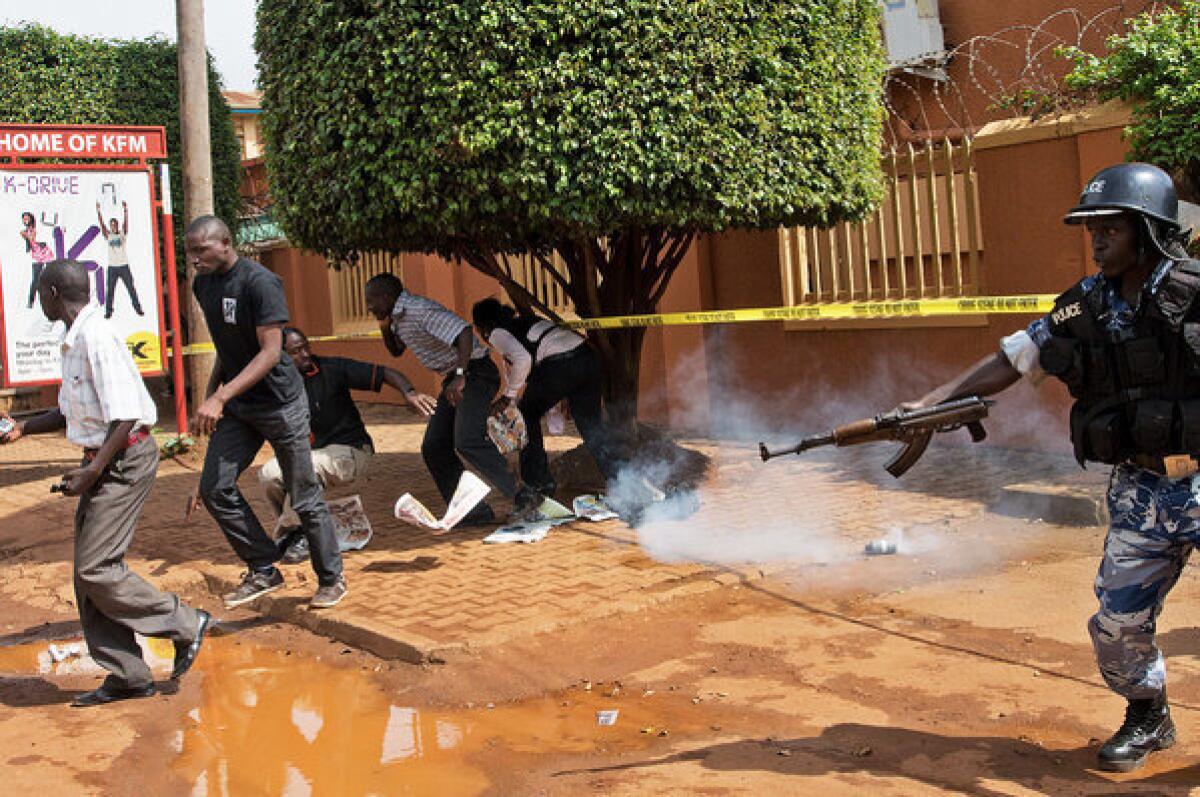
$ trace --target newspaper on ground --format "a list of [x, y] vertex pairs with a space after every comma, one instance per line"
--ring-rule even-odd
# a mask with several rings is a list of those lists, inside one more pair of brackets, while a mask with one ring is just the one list
[[476, 507], [491, 490], [480, 478], [470, 471], [464, 471], [450, 500], [446, 513], [439, 521], [432, 512], [411, 494], [406, 493], [397, 500], [394, 511], [396, 517], [412, 524], [429, 529], [435, 534], [445, 533], [451, 529]]
[[552, 498], [546, 497], [539, 506], [537, 511], [541, 519], [555, 521], [563, 521], [575, 519], [575, 513], [562, 504], [556, 501]]
[[575, 515], [579, 518], [594, 522], [598, 522], [618, 518], [618, 514], [610, 509], [605, 502], [603, 496], [586, 494], [574, 498], [572, 506]]
[[[363, 549], [372, 537], [372, 528], [359, 495], [355, 495], [336, 499], [327, 499], [326, 503], [329, 510], [340, 552]], [[291, 506], [290, 497], [285, 499], [284, 510], [276, 522], [273, 536], [278, 540], [284, 528], [294, 528], [302, 525], [300, 519]]]
[[483, 539], [482, 543], [489, 544], [522, 543], [528, 544], [538, 542], [545, 538], [554, 523], [548, 520], [525, 522], [502, 527]]

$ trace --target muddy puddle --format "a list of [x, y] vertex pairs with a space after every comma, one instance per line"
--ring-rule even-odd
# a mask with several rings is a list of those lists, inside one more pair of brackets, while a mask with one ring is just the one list
[[[387, 692], [371, 670], [341, 667], [317, 658], [268, 649], [224, 635], [210, 640], [188, 679], [199, 681], [198, 702], [190, 689], [168, 699], [183, 701], [181, 726], [167, 739], [139, 739], [142, 749], [168, 747], [171, 771], [198, 797], [242, 795], [478, 794], [494, 784], [488, 773], [522, 771], [550, 757], [668, 748], [674, 736], [707, 730], [714, 717], [710, 706], [694, 706], [691, 696], [676, 692], [654, 692], [613, 684], [581, 684], [546, 697], [516, 702], [447, 707], [416, 706]], [[47, 678], [102, 673], [85, 653], [55, 661], [48, 641], [0, 648], [0, 674], [39, 674]], [[156, 676], [165, 678], [170, 668], [171, 643], [160, 640], [143, 640], [143, 648]], [[91, 679], [71, 679], [71, 688], [91, 688]], [[54, 641], [59, 654], [81, 640]]]

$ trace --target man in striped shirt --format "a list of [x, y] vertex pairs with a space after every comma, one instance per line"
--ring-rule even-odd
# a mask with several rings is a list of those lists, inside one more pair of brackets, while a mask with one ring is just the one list
[[172, 679], [181, 677], [193, 663], [212, 619], [206, 612], [186, 606], [173, 594], [162, 592], [128, 569], [124, 561], [141, 510], [155, 480], [159, 453], [149, 431], [156, 421], [156, 410], [126, 346], [104, 318], [100, 307], [90, 303], [87, 270], [77, 261], [62, 260], [49, 262], [39, 278], [38, 295], [47, 318], [67, 325], [62, 345], [62, 376], [58, 408], [14, 424], [13, 430], [0, 437], [0, 443], [12, 443], [24, 436], [66, 429], [67, 439], [85, 450], [81, 466], [65, 474], [59, 490], [65, 495], [81, 497], [75, 517], [74, 583], [78, 610], [89, 655], [110, 673], [98, 689], [75, 696], [72, 706], [85, 707], [154, 695], [157, 691], [134, 634], [172, 639], [176, 652]]
[[[389, 273], [374, 276], [364, 287], [367, 309], [379, 320], [384, 341], [390, 353], [398, 357], [410, 349], [423, 366], [443, 377], [442, 390], [422, 443], [422, 456], [442, 496], [449, 503], [464, 469], [460, 456], [505, 496], [514, 500], [511, 520], [517, 522], [534, 518], [543, 498], [528, 486], [521, 486], [502, 455], [487, 436], [486, 426], [492, 400], [500, 388], [500, 375], [485, 346], [474, 336], [470, 324], [437, 302], [406, 291], [400, 279]], [[483, 503], [464, 518], [465, 524], [482, 524], [495, 519], [492, 509]]]

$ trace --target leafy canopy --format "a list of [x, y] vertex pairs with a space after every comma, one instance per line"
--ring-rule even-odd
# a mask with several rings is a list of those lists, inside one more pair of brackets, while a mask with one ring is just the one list
[[1076, 65], [1067, 79], [1068, 85], [1075, 89], [1095, 91], [1101, 100], [1120, 99], [1134, 104], [1133, 122], [1127, 131], [1132, 157], [1156, 164], [1191, 183], [1193, 191], [1200, 190], [1200, 0], [1182, 0], [1178, 9], [1167, 7], [1155, 13], [1149, 13], [1133, 18], [1128, 34], [1109, 38], [1107, 54], [1098, 57], [1075, 49], [1067, 52]]
[[[182, 190], [182, 177], [176, 47], [163, 39], [113, 41], [59, 34], [45, 27], [30, 25], [0, 30], [0, 121], [13, 123], [163, 125], [166, 129], [172, 187], [178, 196]], [[220, 92], [220, 79], [210, 61], [209, 72], [214, 201], [216, 213], [234, 225], [240, 211], [240, 146], [235, 136], [229, 107]], [[178, 266], [182, 270], [183, 212], [174, 215]]]
[[571, 237], [608, 236], [632, 226], [714, 231], [732, 227], [768, 228], [783, 224], [828, 224], [867, 213], [878, 196], [883, 60], [876, 0], [465, 0], [429, 3], [412, 0], [260, 0], [257, 31], [267, 156], [277, 216], [293, 242], [336, 256], [372, 249], [452, 252], [463, 238], [498, 251], [532, 249]]

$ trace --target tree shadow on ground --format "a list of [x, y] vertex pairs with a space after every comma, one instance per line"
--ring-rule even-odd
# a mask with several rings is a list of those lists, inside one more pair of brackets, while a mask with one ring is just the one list
[[82, 636], [82, 629], [79, 620], [69, 620], [71, 621], [49, 622], [27, 627], [20, 631], [16, 631], [0, 636], [0, 648], [13, 645], [37, 641], [43, 641], [50, 642], [58, 640]]
[[763, 772], [795, 777], [797, 794], [804, 792], [801, 779], [840, 774], [861, 774], [922, 782], [926, 786], [984, 797], [997, 797], [1012, 793], [1002, 785], [1018, 786], [1041, 793], [1131, 794], [1131, 787], [1153, 784], [1155, 794], [1186, 794], [1200, 776], [1200, 765], [1115, 781], [1089, 769], [1095, 765], [1095, 748], [1089, 746], [1066, 750], [1049, 750], [1026, 740], [988, 736], [951, 736], [912, 729], [843, 722], [826, 728], [819, 735], [784, 740], [750, 739], [723, 742], [654, 759], [601, 767], [557, 772], [558, 776], [644, 770], [671, 764], [695, 762], [709, 770], [721, 772]]
[[23, 676], [21, 677], [0, 677], [0, 704], [13, 708], [22, 708], [66, 704], [83, 690], [65, 690], [44, 678]]

